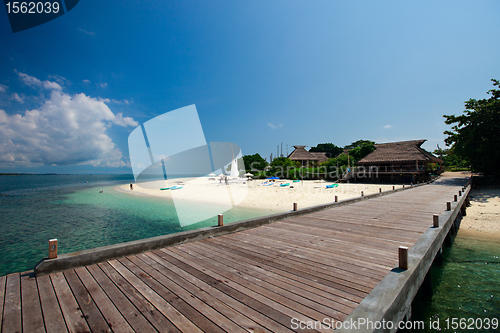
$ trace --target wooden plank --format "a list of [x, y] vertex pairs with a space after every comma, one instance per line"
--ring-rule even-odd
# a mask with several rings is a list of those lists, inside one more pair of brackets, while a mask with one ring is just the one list
[[3, 314], [4, 304], [5, 294], [6, 280], [6, 276], [1, 276], [0, 279], [0, 331], [1, 331], [3, 319]]
[[[225, 317], [230, 319], [241, 327], [246, 332], [259, 330], [263, 332], [267, 332], [266, 329], [242, 314], [234, 310], [213, 296], [209, 294], [204, 290], [184, 279], [158, 262], [151, 258], [154, 254], [150, 253], [136, 255], [138, 256], [136, 257], [153, 268], [160, 274], [167, 278], [191, 294], [214, 310], [225, 316]], [[180, 293], [184, 295], [185, 293]]]
[[112, 332], [106, 321], [97, 307], [93, 299], [84, 286], [76, 274], [74, 270], [68, 270], [63, 273], [72, 291], [75, 298], [78, 303], [80, 308], [83, 313], [88, 325], [92, 332]]
[[347, 315], [354, 309], [355, 305], [347, 306], [342, 303], [334, 301], [316, 289], [310, 288], [291, 279], [286, 278], [263, 269], [252, 265], [248, 265], [242, 260], [240, 258], [236, 259], [223, 253], [213, 251], [212, 249], [201, 246], [195, 243], [191, 243], [191, 248], [195, 248], [198, 253], [202, 253], [206, 256], [216, 260], [224, 260], [228, 266], [271, 284], [281, 287], [293, 293], [314, 301], [320, 304], [324, 305], [341, 312]]
[[110, 329], [114, 332], [134, 332], [128, 323], [123, 317], [100, 287], [87, 270], [85, 267], [75, 269], [75, 272], [78, 276], [89, 294], [104, 318]]
[[[164, 267], [164, 268], [169, 274], [176, 275], [185, 280], [200, 290], [205, 292], [212, 297], [218, 300], [227, 306], [254, 321], [263, 327], [267, 328], [272, 332], [292, 332], [291, 330], [286, 328], [280, 324], [250, 307], [245, 303], [223, 292], [202, 280], [189, 273], [161, 257], [162, 253], [158, 254], [150, 252], [145, 254], [146, 255]], [[252, 323], [248, 324], [249, 331], [254, 331], [258, 332], [259, 327], [254, 327]]]
[[5, 292], [4, 309], [2, 327], [1, 331], [4, 333], [17, 332], [22, 332], [22, 327], [21, 300], [20, 279], [20, 275], [21, 274], [17, 273], [6, 275], [6, 285]]
[[[300, 244], [295, 245], [290, 243], [285, 243], [278, 240], [274, 241], [274, 239], [267, 239], [268, 242], [272, 242], [274, 245], [269, 249], [273, 250], [273, 253], [277, 253], [274, 249], [292, 248], [294, 251], [303, 250], [312, 253], [323, 253], [324, 256], [328, 255], [344, 262], [347, 260], [358, 266], [375, 267], [386, 271], [391, 269], [395, 266], [391, 261], [386, 258], [380, 258], [380, 256], [368, 255], [364, 256], [343, 247], [337, 247], [333, 246], [330, 248], [309, 248]], [[253, 252], [257, 252], [255, 246], [248, 240], [254, 235], [245, 235], [245, 237], [238, 235], [233, 238], [237, 241], [229, 241], [226, 239], [222, 238], [217, 242], [222, 242], [227, 245], [231, 243], [238, 247], [240, 247]], [[268, 257], [270, 256], [266, 253], [263, 258]]]
[[[102, 271], [97, 265], [92, 265], [85, 268], [80, 268], [75, 270], [85, 285], [108, 322], [112, 330], [115, 331], [123, 326], [123, 330], [127, 331], [129, 326], [134, 331], [148, 333], [157, 332], [154, 328], [126, 297]], [[95, 283], [90, 280], [90, 277], [94, 279]], [[124, 324], [120, 316], [126, 321]], [[85, 271], [91, 276], [86, 276]], [[96, 288], [102, 288], [100, 291]]]
[[[252, 236], [247, 237], [246, 242], [263, 248], [269, 245], [278, 244], [289, 247], [291, 251], [273, 251], [273, 253], [282, 257], [282, 264], [289, 263], [292, 265], [301, 265], [310, 272], [326, 273], [341, 281], [347, 281], [347, 286], [365, 291], [377, 284], [381, 280], [380, 276], [374, 276], [370, 270], [364, 269], [359, 265], [351, 265], [350, 269], [345, 269], [346, 264], [339, 267], [330, 264], [338, 257], [331, 255], [328, 258], [319, 256], [314, 259], [307, 259], [300, 255], [294, 254], [299, 251], [306, 253], [310, 253], [310, 249], [304, 246], [293, 246], [291, 242], [285, 242], [281, 240], [274, 240], [271, 238], [263, 238]], [[352, 248], [351, 251], [356, 251], [356, 248]], [[269, 251], [264, 251], [269, 253]]]
[[284, 254], [279, 254], [272, 257], [267, 256], [267, 251], [273, 251], [268, 248], [263, 249], [252, 244], [248, 245], [244, 244], [245, 241], [236, 243], [238, 247], [242, 247], [254, 251], [254, 255], [267, 264], [271, 264], [298, 275], [312, 279], [335, 288], [345, 293], [346, 297], [348, 294], [363, 298], [366, 296], [367, 292], [351, 286], [346, 286], [344, 280], [336, 279], [324, 273], [311, 271], [310, 268], [295, 264], [289, 260], [286, 260]]
[[[141, 276], [143, 281], [152, 287], [159, 294], [205, 332], [209, 331], [212, 332], [245, 332], [242, 328], [237, 325], [227, 318], [211, 308], [197, 298], [196, 293], [192, 294], [182, 288], [135, 256], [131, 256], [126, 259], [119, 261], [137, 276]], [[140, 274], [139, 268], [144, 273]]]
[[36, 278], [40, 300], [44, 320], [45, 328], [47, 333], [52, 333], [67, 332], [67, 328], [51, 281], [49, 275]]
[[344, 289], [346, 288], [339, 288], [338, 284], [314, 276], [303, 270], [299, 270], [294, 267], [283, 265], [277, 260], [271, 260], [263, 254], [252, 251], [256, 249], [252, 246], [248, 246], [253, 250], [248, 249], [245, 245], [240, 242], [236, 246], [234, 242], [224, 242], [220, 239], [216, 242], [211, 244], [215, 246], [220, 246], [221, 243], [231, 251], [245, 257], [250, 258], [255, 261], [259, 265], [265, 265], [273, 267], [281, 272], [286, 272], [286, 274], [291, 274], [297, 278], [315, 282], [329, 288], [336, 295], [340, 296], [358, 303], [361, 302], [364, 297], [363, 295], [355, 295]]
[[[235, 299], [263, 315], [273, 320], [275, 324], [271, 326], [272, 322], [267, 326], [268, 328], [277, 327], [272, 331], [282, 332], [286, 329], [291, 330], [289, 326], [292, 318], [282, 313], [275, 308], [261, 301], [248, 296], [239, 290], [227, 285], [223, 283], [222, 277], [216, 278], [208, 273], [210, 272], [200, 267], [192, 266], [178, 258], [175, 254], [170, 255], [170, 252], [163, 249], [152, 252], [166, 261], [201, 280], [223, 293]], [[282, 326], [276, 324], [277, 323], [281, 324]]]
[[359, 302], [355, 302], [339, 296], [335, 294], [336, 290], [318, 283], [314, 281], [300, 277], [278, 269], [272, 266], [256, 262], [251, 260], [245, 256], [240, 256], [229, 250], [226, 251], [225, 247], [218, 248], [214, 246], [214, 242], [197, 242], [196, 245], [204, 249], [217, 251], [220, 256], [231, 258], [238, 262], [244, 262], [254, 270], [265, 270], [266, 274], [272, 278], [285, 281], [293, 285], [298, 286], [305, 290], [309, 291], [353, 309], [359, 304]]
[[203, 273], [213, 279], [212, 285], [219, 289], [231, 294], [238, 299], [250, 305], [256, 309], [258, 308], [260, 312], [288, 327], [290, 324], [293, 317], [305, 322], [313, 320], [312, 319], [277, 302], [258, 293], [257, 293], [245, 286], [235, 283], [214, 271], [204, 267], [200, 261], [195, 258], [191, 259], [186, 256], [181, 254], [175, 247], [160, 250], [171, 257], [176, 259], [184, 264], [189, 266], [193, 269]]
[[64, 318], [69, 332], [71, 333], [90, 332], [90, 329], [80, 308], [62, 272], [58, 272], [50, 275], [51, 280]]
[[129, 300], [151, 324], [157, 331], [180, 332], [169, 319], [165, 316], [124, 278], [107, 262], [98, 264], [99, 267], [120, 290]]
[[191, 243], [186, 246], [178, 247], [183, 251], [201, 260], [212, 267], [216, 267], [219, 274], [237, 283], [248, 286], [254, 291], [259, 293], [307, 316], [320, 321], [327, 317], [336, 319], [338, 321], [344, 320], [347, 314], [340, 311], [334, 307], [329, 307], [324, 304], [328, 302], [315, 295], [308, 293], [298, 288], [294, 288], [290, 284], [282, 283], [276, 280], [266, 278], [264, 274], [254, 277], [255, 272], [251, 272], [247, 267], [226, 260], [222, 260], [216, 255], [211, 255], [206, 251], [194, 248]]
[[33, 271], [29, 272], [25, 272], [21, 274], [21, 291], [23, 332], [45, 332], [44, 324], [39, 297], [38, 289], [35, 276]]
[[[262, 238], [259, 241], [270, 244], [273, 244], [276, 250], [287, 252], [292, 254], [300, 259], [308, 261], [312, 263], [328, 263], [330, 266], [339, 268], [351, 272], [355, 272], [360, 275], [369, 276], [373, 278], [384, 278], [390, 268], [389, 267], [383, 268], [379, 267], [378, 265], [368, 264], [364, 261], [356, 260], [349, 260], [349, 258], [345, 256], [336, 256], [332, 253], [329, 253], [325, 251], [320, 251], [316, 249], [306, 248], [289, 244], [278, 244], [268, 239]], [[198, 243], [210, 244], [214, 244], [219, 242], [211, 242], [203, 241]]]
[[174, 324], [177, 328], [183, 332], [197, 332], [201, 333], [202, 331], [182, 314], [147, 285], [120, 263], [116, 260], [112, 260], [107, 262], [115, 269], [135, 288]]

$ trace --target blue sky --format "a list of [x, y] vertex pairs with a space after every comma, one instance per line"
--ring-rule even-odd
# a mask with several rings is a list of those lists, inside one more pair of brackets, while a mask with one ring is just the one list
[[359, 139], [386, 142], [427, 138], [423, 147], [431, 151], [443, 144], [445, 126], [441, 115], [462, 113], [464, 101], [470, 98], [484, 98], [493, 78], [500, 78], [500, 44], [497, 37], [500, 31], [500, 3], [496, 1], [333, 1], [258, 0], [174, 1], [105, 1], [83, 0], [70, 12], [48, 23], [12, 34], [5, 9], [0, 10], [0, 172], [115, 173], [131, 173], [127, 143], [128, 135], [135, 127], [160, 114], [195, 103], [207, 142], [235, 142], [245, 154], [276, 155], [276, 145], [301, 145], [314, 146], [319, 143], [329, 142], [343, 146]]

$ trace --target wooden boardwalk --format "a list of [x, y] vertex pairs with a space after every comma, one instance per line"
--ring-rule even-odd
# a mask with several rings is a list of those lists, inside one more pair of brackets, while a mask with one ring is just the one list
[[305, 321], [344, 320], [397, 263], [398, 246], [411, 247], [432, 224], [432, 215], [441, 213], [467, 179], [463, 178], [444, 178], [432, 184], [299, 217], [289, 219], [241, 232], [180, 245], [36, 278], [30, 272], [0, 277], [0, 312], [1, 332], [262, 332], [280, 332], [307, 331], [292, 328], [292, 319]]

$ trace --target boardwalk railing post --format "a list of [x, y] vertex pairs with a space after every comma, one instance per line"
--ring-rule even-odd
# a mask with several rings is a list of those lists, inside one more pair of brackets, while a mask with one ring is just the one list
[[58, 240], [56, 239], [50, 239], [49, 242], [49, 259], [53, 259], [57, 258], [57, 248]]
[[382, 193], [382, 189], [380, 187], [379, 189], [379, 193]]
[[335, 202], [338, 202], [338, 196], [335, 196]]
[[395, 190], [395, 186], [393, 184], [392, 189], [393, 190]]
[[462, 194], [462, 191], [459, 190], [458, 195], [459, 196], [463, 195]]
[[219, 214], [218, 217], [218, 226], [223, 226], [223, 214]]
[[362, 190], [361, 192], [361, 196], [364, 196], [364, 192]]
[[439, 226], [439, 215], [435, 214], [433, 216], [433, 227], [438, 228]]
[[399, 268], [405, 270], [409, 269], [408, 268], [408, 247], [402, 246], [400, 246], [399, 249]]
[[298, 203], [294, 202], [293, 205], [293, 211], [297, 211], [298, 209]]
[[449, 211], [451, 210], [451, 202], [447, 202], [446, 205], [446, 210]]
[[454, 200], [456, 203], [457, 199], [457, 195], [454, 195]]

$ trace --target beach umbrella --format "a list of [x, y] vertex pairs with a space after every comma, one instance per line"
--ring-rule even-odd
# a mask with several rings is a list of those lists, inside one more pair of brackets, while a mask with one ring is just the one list
[[253, 177], [253, 174], [249, 173], [244, 174], [245, 177]]
[[212, 173], [207, 176], [211, 177], [215, 177], [217, 175], [213, 173]]

